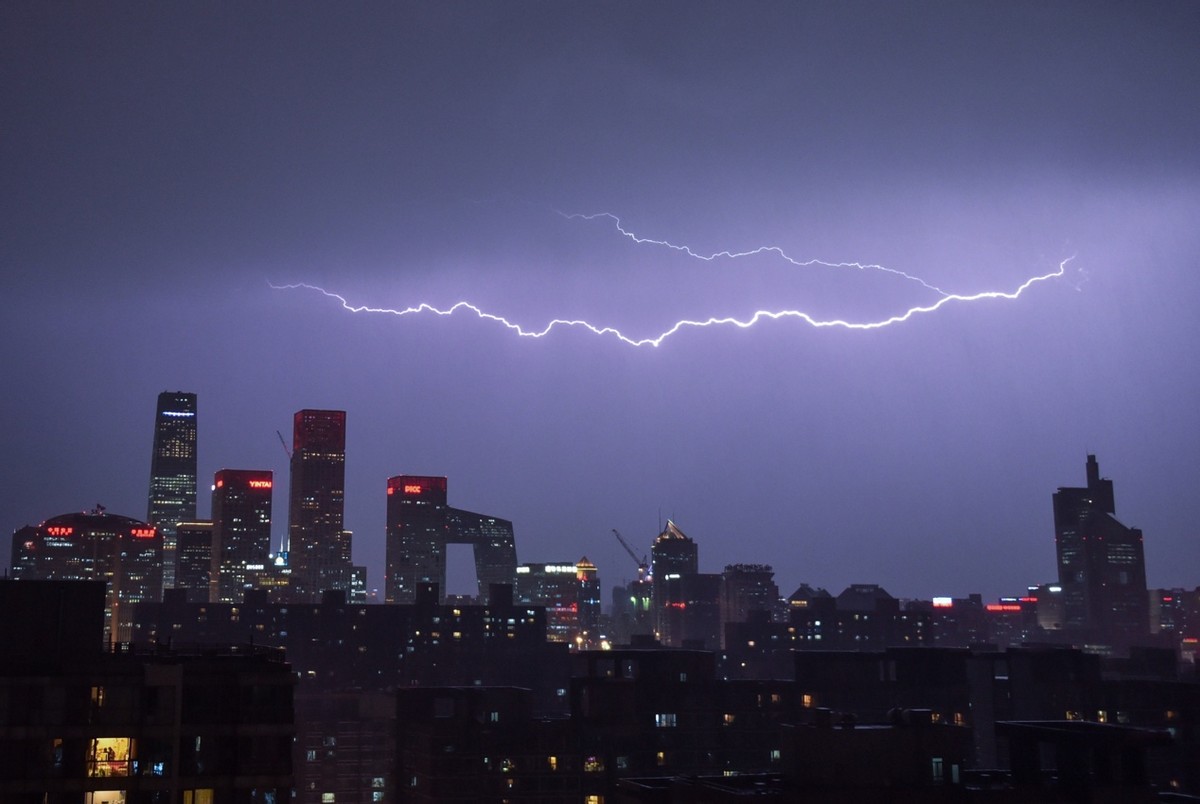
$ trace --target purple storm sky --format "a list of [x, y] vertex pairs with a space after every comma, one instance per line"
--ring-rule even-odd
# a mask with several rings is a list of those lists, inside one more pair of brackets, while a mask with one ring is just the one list
[[[373, 587], [382, 586], [386, 477], [403, 473], [449, 475], [451, 505], [512, 519], [521, 562], [594, 560], [607, 585], [636, 575], [611, 528], [645, 550], [667, 516], [698, 542], [703, 572], [737, 561], [771, 563], [785, 595], [803, 581], [838, 591], [851, 582], [878, 582], [897, 596], [1004, 595], [1056, 578], [1050, 496], [1057, 486], [1081, 485], [1088, 451], [1115, 482], [1119, 518], [1143, 529], [1151, 586], [1200, 585], [1200, 322], [1200, 4], [1183, 3], [796, 3], [52, 4], [16, 1], [0, 6], [2, 346], [0, 526], [11, 530], [100, 502], [116, 513], [145, 517], [153, 411], [159, 390], [199, 394], [201, 515], [219, 467], [274, 469], [277, 540], [285, 530], [287, 461], [275, 435], [301, 407], [348, 411], [346, 520]], [[955, 294], [1011, 290], [1074, 255], [1062, 277], [1033, 285], [1018, 299], [957, 303], [873, 332], [814, 328], [796, 319], [683, 331], [656, 348], [636, 348], [574, 328], [526, 339], [464, 312], [449, 317], [354, 314], [311, 290], [271, 290], [270, 283], [318, 284], [358, 304], [387, 307], [467, 301], [535, 330], [554, 318], [579, 318], [652, 337], [678, 320], [796, 308], [816, 316], [868, 322], [936, 301], [936, 293], [892, 273], [788, 264], [772, 254], [707, 262], [621, 236], [610, 219], [568, 219], [558, 213], [614, 213], [631, 232], [709, 253], [777, 246], [796, 259], [885, 264]]]

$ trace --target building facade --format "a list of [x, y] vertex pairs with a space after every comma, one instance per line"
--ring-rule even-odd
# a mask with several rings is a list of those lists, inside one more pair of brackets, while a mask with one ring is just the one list
[[194, 393], [164, 391], [158, 395], [151, 462], [147, 521], [156, 527], [163, 537], [163, 588], [173, 588], [175, 584], [176, 548], [176, 523], [195, 519], [197, 496], [197, 399]]
[[265, 573], [270, 561], [270, 538], [273, 480], [272, 472], [265, 470], [237, 470], [223, 469], [216, 473], [213, 486], [212, 513], [212, 551], [210, 565], [210, 602], [241, 602], [246, 589], [255, 587], [258, 577]]
[[346, 413], [342, 411], [305, 409], [294, 414], [293, 447], [291, 454], [288, 523], [288, 559], [291, 570], [290, 598], [296, 602], [316, 602], [324, 589], [351, 590], [352, 583], [351, 534], [344, 529], [344, 509]]
[[163, 548], [162, 536], [153, 525], [127, 517], [109, 514], [100, 506], [90, 512], [65, 514], [46, 520], [36, 527], [28, 526], [17, 531], [12, 539], [12, 574], [16, 580], [102, 581], [106, 584], [105, 613], [105, 633], [107, 641], [129, 641], [131, 632], [133, 604], [161, 600]]
[[208, 602], [211, 583], [213, 532], [212, 520], [199, 521], [179, 522], [177, 530], [177, 550], [176, 589], [184, 590], [186, 599], [192, 602]]
[[1088, 455], [1086, 467], [1087, 487], [1061, 487], [1053, 496], [1056, 549], [1065, 628], [1112, 644], [1127, 645], [1149, 634], [1149, 608], [1142, 531], [1124, 525], [1115, 518], [1115, 500], [1112, 480], [1101, 478], [1095, 455]]
[[480, 599], [486, 602], [488, 591], [493, 584], [515, 585], [517, 561], [512, 523], [506, 520], [449, 507], [447, 501], [447, 477], [402, 475], [389, 478], [387, 485], [387, 527], [385, 596], [388, 603], [413, 603], [419, 584], [436, 584], [444, 599], [446, 586], [446, 557], [448, 544], [466, 544], [472, 546]]

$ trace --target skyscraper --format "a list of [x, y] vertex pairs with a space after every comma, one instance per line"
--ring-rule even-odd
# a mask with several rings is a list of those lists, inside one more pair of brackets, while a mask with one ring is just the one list
[[291, 598], [298, 602], [318, 602], [324, 589], [340, 589], [349, 593], [352, 585], [351, 534], [344, 530], [344, 488], [346, 415], [344, 411], [305, 409], [294, 414], [293, 449], [291, 456], [288, 525], [288, 558], [291, 569]]
[[184, 590], [187, 601], [199, 603], [209, 601], [211, 584], [213, 529], [213, 523], [209, 521], [196, 521], [194, 522], [180, 522], [177, 531], [177, 559], [176, 588]]
[[194, 519], [196, 515], [197, 477], [197, 402], [195, 393], [164, 391], [158, 397], [151, 464], [147, 521], [156, 526], [163, 539], [162, 583], [164, 588], [173, 588], [175, 584], [176, 550], [176, 523]]
[[258, 576], [265, 571], [269, 560], [272, 492], [273, 484], [272, 472], [265, 470], [235, 470], [223, 469], [216, 473], [213, 486], [212, 513], [212, 545], [209, 602], [241, 603], [246, 589], [253, 587]]
[[517, 563], [512, 523], [506, 520], [453, 508], [447, 506], [447, 477], [401, 475], [389, 478], [387, 485], [387, 527], [385, 596], [388, 603], [414, 603], [418, 583], [437, 583], [441, 598], [445, 599], [446, 581], [446, 546], [451, 543], [472, 545], [480, 599], [486, 600], [491, 584], [515, 584]]
[[1115, 501], [1112, 480], [1101, 478], [1095, 455], [1087, 455], [1087, 487], [1060, 487], [1053, 497], [1057, 559], [1066, 628], [1084, 631], [1119, 645], [1126, 645], [1149, 632], [1148, 603], [1142, 533], [1139, 529], [1127, 527], [1115, 518]]
[[679, 529], [672, 520], [668, 520], [666, 526], [651, 546], [651, 563], [653, 583], [653, 620], [655, 631], [666, 644], [674, 644], [668, 635], [670, 608], [678, 609], [686, 605], [681, 580], [685, 575], [692, 575], [698, 573], [698, 549], [696, 543]]

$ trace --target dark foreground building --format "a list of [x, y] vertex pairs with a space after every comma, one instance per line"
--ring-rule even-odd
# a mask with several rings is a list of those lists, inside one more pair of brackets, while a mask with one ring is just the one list
[[0, 660], [0, 800], [9, 804], [167, 804], [283, 803], [290, 800], [293, 729], [292, 676], [280, 650], [261, 647], [209, 647], [201, 650], [107, 651], [102, 641], [104, 584], [91, 582], [0, 581], [0, 643], [6, 648]]

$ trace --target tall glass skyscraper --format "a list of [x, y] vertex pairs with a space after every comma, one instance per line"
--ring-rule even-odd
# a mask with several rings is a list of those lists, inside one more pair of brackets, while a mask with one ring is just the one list
[[341, 589], [350, 594], [352, 579], [351, 534], [344, 529], [344, 492], [346, 417], [345, 411], [304, 409], [294, 415], [293, 450], [291, 455], [288, 521], [288, 551], [292, 582], [291, 597], [297, 602], [319, 602], [325, 589]]
[[163, 559], [162, 580], [163, 588], [174, 588], [176, 562], [176, 525], [180, 522], [194, 520], [196, 515], [197, 475], [197, 400], [194, 392], [161, 392], [158, 397], [151, 464], [147, 521], [156, 526], [163, 539]]

